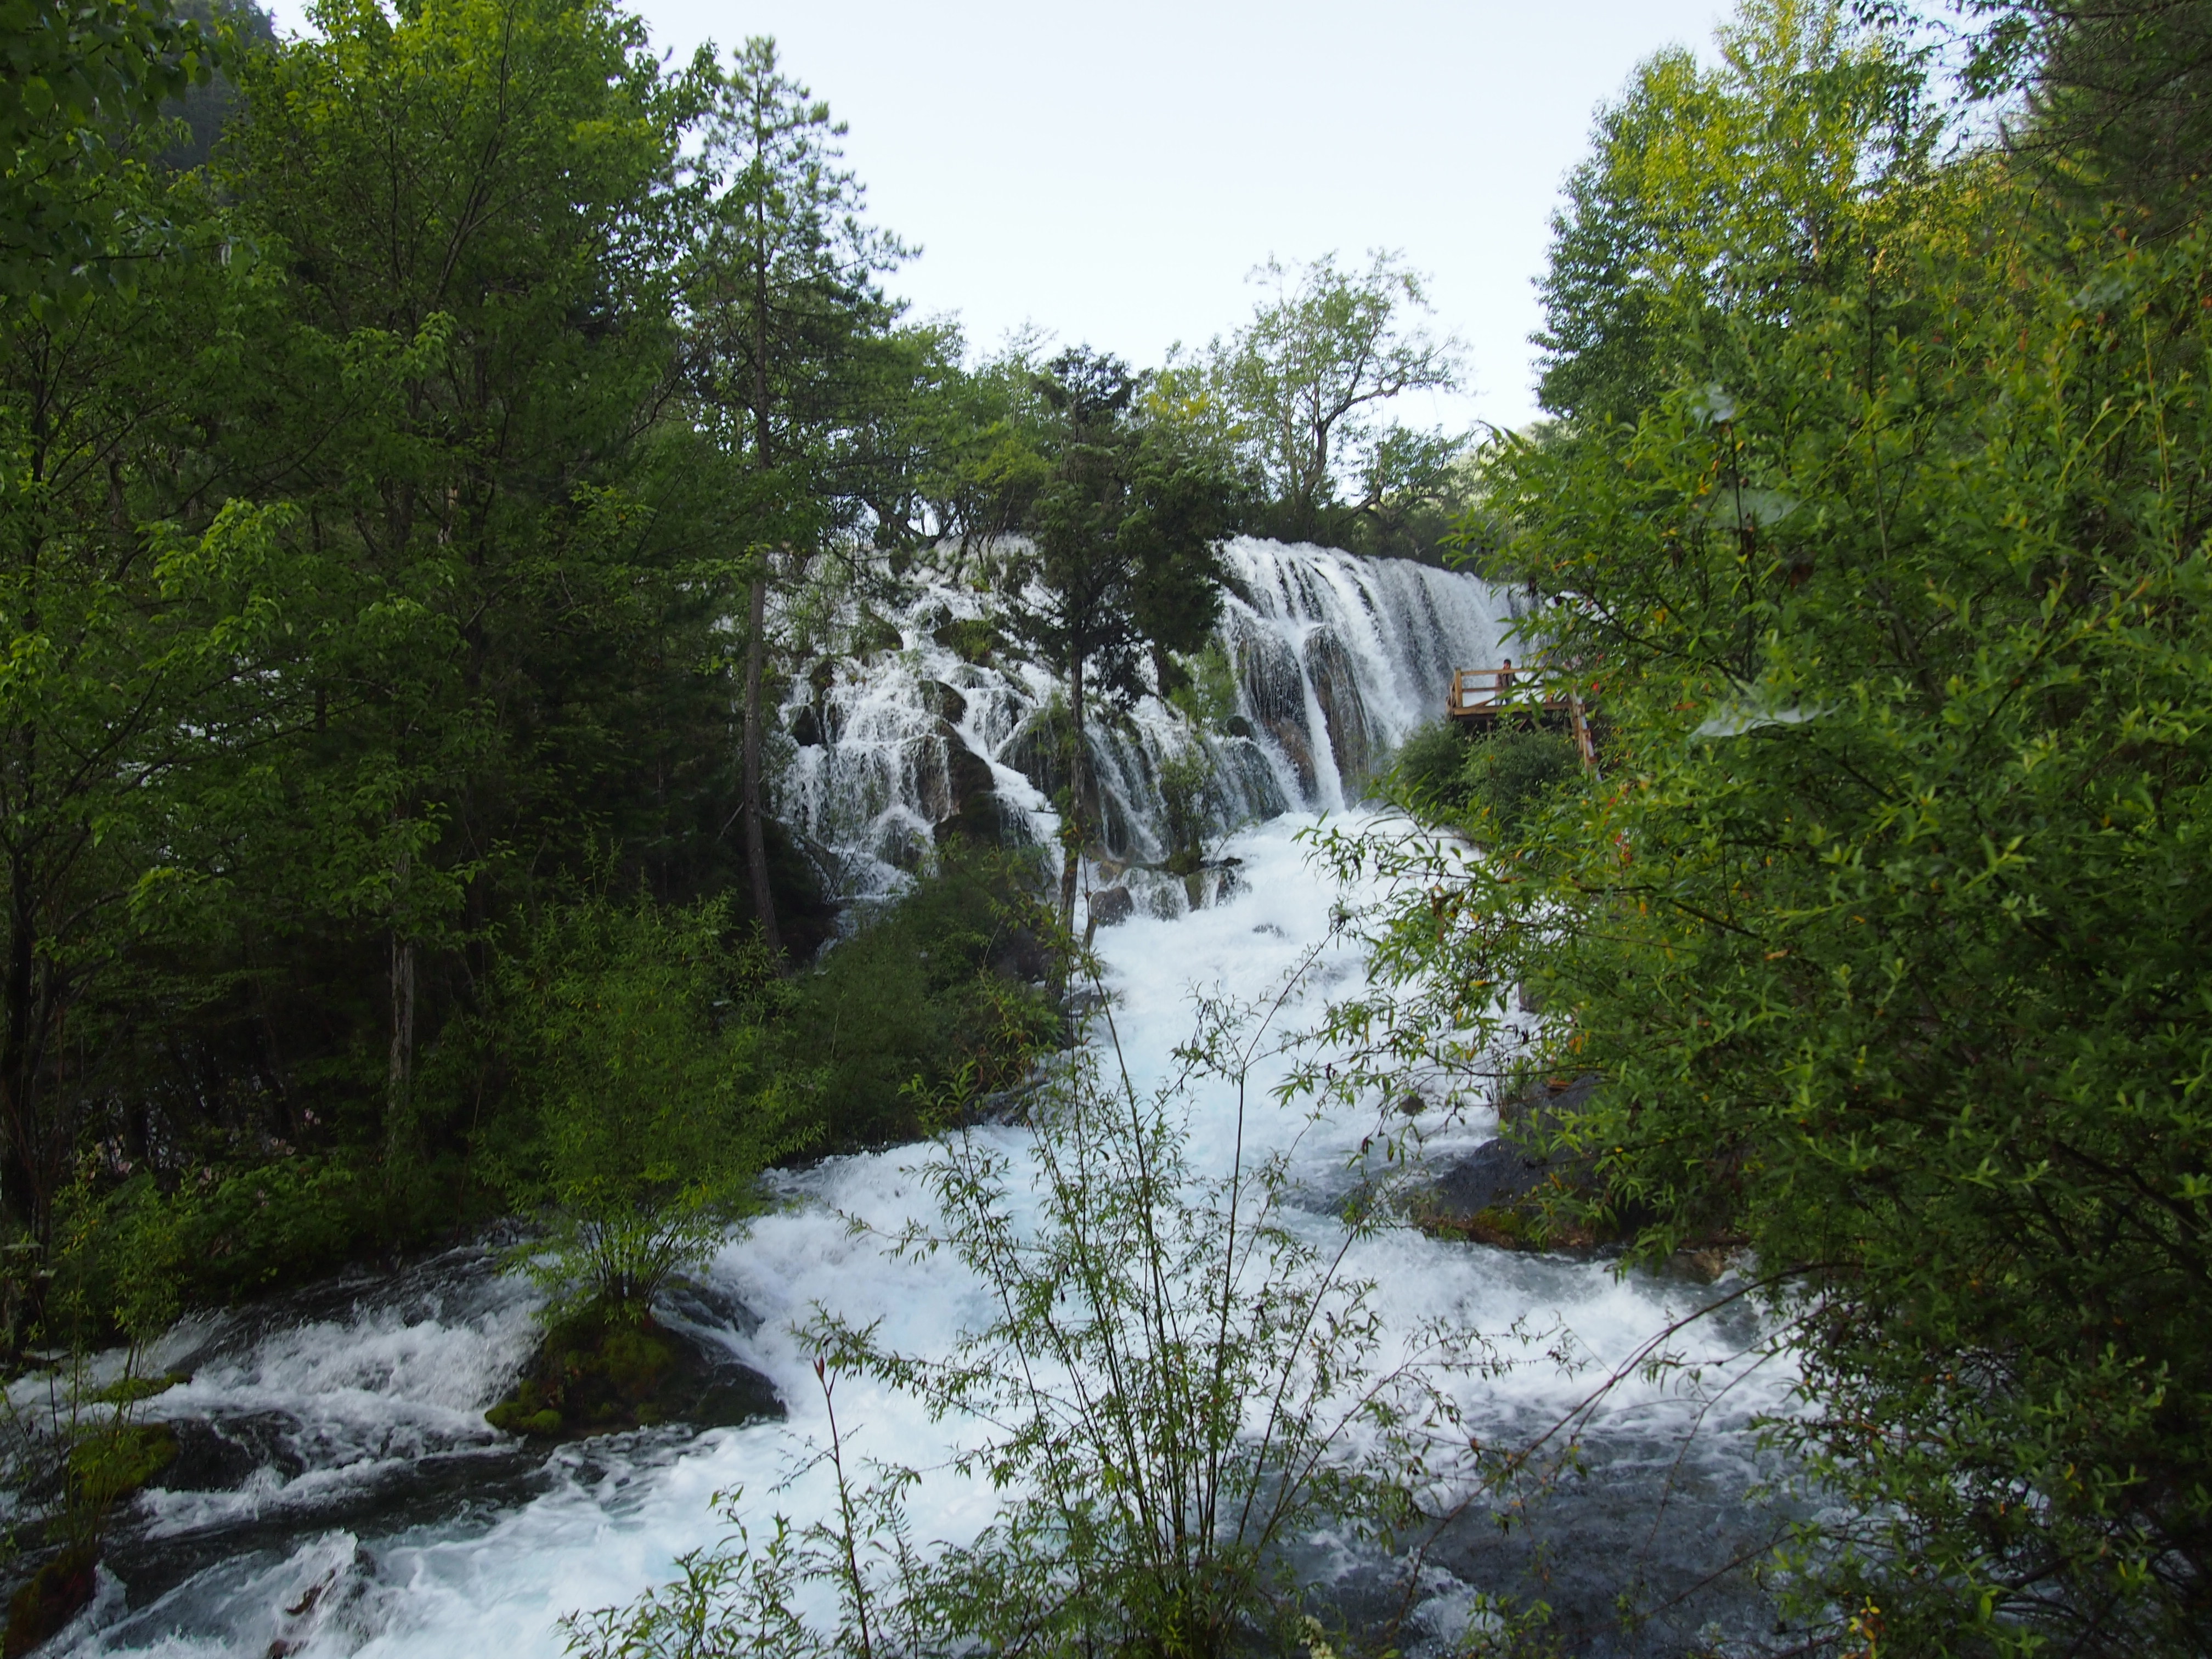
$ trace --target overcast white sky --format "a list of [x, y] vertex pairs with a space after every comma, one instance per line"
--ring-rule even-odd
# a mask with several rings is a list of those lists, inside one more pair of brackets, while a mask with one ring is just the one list
[[[1669, 42], [1706, 51], [1722, 0], [1368, 0], [1364, 5], [1296, 0], [1121, 0], [1085, 5], [993, 0], [777, 0], [735, 7], [705, 0], [643, 0], [655, 40], [684, 54], [705, 38], [728, 48], [750, 33], [775, 35], [788, 68], [850, 125], [847, 156], [869, 187], [872, 216], [924, 251], [892, 283], [922, 313], [957, 313], [974, 345], [988, 347], [1026, 322], [1153, 366], [1176, 340], [1196, 345], [1246, 318], [1257, 295], [1246, 276], [1261, 260], [1399, 248], [1432, 277], [1439, 322], [1467, 343], [1471, 397], [1401, 409], [1406, 420], [1522, 423], [1534, 413], [1528, 335], [1538, 321], [1531, 280], [1541, 270], [1559, 180], [1584, 151], [1594, 107], [1617, 94], [1637, 61]], [[300, 0], [279, 0], [279, 21], [300, 27]]]

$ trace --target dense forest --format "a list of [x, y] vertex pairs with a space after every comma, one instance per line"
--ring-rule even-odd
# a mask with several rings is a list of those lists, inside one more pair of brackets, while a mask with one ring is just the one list
[[[1150, 695], [1200, 727], [1236, 706], [1218, 647], [1224, 538], [1246, 532], [1472, 569], [1520, 605], [1527, 729], [1419, 736], [1372, 787], [1429, 835], [1354, 823], [1317, 843], [1343, 872], [1384, 871], [1407, 898], [1375, 931], [1373, 985], [1332, 1012], [1349, 1091], [1456, 1073], [1480, 1093], [1503, 989], [1544, 1020], [1505, 1091], [1578, 1085], [1541, 1131], [1578, 1176], [1491, 1226], [1492, 1243], [1604, 1243], [1629, 1267], [1729, 1251], [1802, 1368], [1801, 1409], [1770, 1431], [1821, 1498], [1773, 1568], [1790, 1652], [2202, 1654], [2212, 1621], [2212, 1375], [2197, 1323], [2207, 1291], [2212, 477], [2209, 10], [2198, 0], [1966, 0], [1955, 9], [1747, 0], [1711, 58], [1662, 52], [1602, 112], [1557, 217], [1543, 299], [1541, 422], [1485, 440], [1396, 424], [1389, 402], [1462, 372], [1402, 258], [1268, 263], [1247, 326], [1153, 368], [1026, 337], [987, 351], [889, 295], [908, 247], [871, 219], [830, 113], [762, 38], [672, 66], [612, 0], [325, 0], [293, 40], [251, 8], [32, 0], [6, 19], [0, 222], [0, 848], [8, 883], [0, 986], [0, 1340], [15, 1371], [155, 1334], [180, 1315], [526, 1218], [553, 1318], [617, 1351], [667, 1280], [758, 1205], [763, 1170], [957, 1123], [977, 1100], [1084, 1072], [1076, 868], [1103, 835], [1090, 730]], [[859, 1547], [909, 1548], [894, 1511], [843, 1510], [820, 1570], [733, 1565], [570, 1634], [588, 1651], [1331, 1652], [1283, 1597], [1276, 1531], [1230, 1550], [1215, 1520], [1129, 1521], [1127, 1497], [1240, 1468], [1282, 1528], [1364, 1504], [1382, 1532], [1406, 1517], [1412, 1474], [1345, 1471], [1282, 1379], [1349, 1361], [1281, 1320], [1340, 1293], [1285, 1231], [1248, 1243], [1310, 1303], [1223, 1279], [1214, 1331], [1155, 1351], [1240, 1386], [1106, 1412], [1115, 1455], [1204, 1443], [1108, 1480], [1043, 1428], [1005, 1468], [1055, 1500], [920, 1583], [903, 1638], [872, 1624]], [[824, 635], [823, 594], [868, 597], [949, 548], [993, 554], [967, 568], [1062, 688], [1038, 765], [1066, 857], [951, 823], [895, 902], [860, 907], [778, 812], [791, 686], [898, 641]], [[1161, 1318], [1169, 1291], [1084, 1277], [1092, 1203], [1141, 1265], [1170, 1214], [1203, 1239], [1160, 1120], [1121, 1124], [1085, 1094], [1054, 1216], [1074, 1254], [1041, 1278], [994, 1246], [1005, 1170], [953, 1158], [941, 1192], [1010, 1307], [991, 1359], [956, 1383], [832, 1327], [823, 1350], [957, 1413], [1012, 1362], [1121, 1365], [1113, 1320]], [[54, 1478], [82, 1571], [138, 1443], [119, 1428]], [[781, 1607], [797, 1574], [836, 1586], [850, 1618], [834, 1637], [725, 1616]], [[1592, 711], [1594, 768], [1532, 720], [1570, 690]], [[1303, 1471], [1232, 1451], [1260, 1395]], [[1172, 869], [1217, 831], [1184, 780]], [[1545, 1652], [1540, 1621], [1497, 1620], [1490, 1650]], [[1054, 1324], [1070, 1282], [1094, 1298], [1080, 1333]], [[1188, 1058], [1243, 1084], [1220, 1033]], [[532, 1384], [493, 1421], [528, 1429]]]
[[[910, 1126], [898, 1089], [1033, 1039], [1049, 1011], [992, 937], [1024, 882], [980, 853], [896, 927], [811, 975], [839, 896], [773, 816], [781, 688], [810, 668], [789, 613], [829, 566], [866, 585], [886, 553], [1022, 532], [1043, 592], [1023, 626], [1068, 677], [1073, 738], [1091, 702], [1180, 685], [1218, 606], [1212, 544], [1247, 521], [1433, 555], [1465, 444], [1367, 418], [1395, 391], [1451, 381], [1454, 347], [1423, 327], [1420, 283], [1394, 261], [1281, 270], [1251, 329], [1162, 373], [1024, 339], [977, 357], [948, 325], [908, 322], [880, 286], [907, 250], [869, 222], [829, 114], [761, 41], [665, 69], [635, 19], [605, 5], [325, 8], [311, 38], [279, 42], [259, 14], [45, 8], [12, 33], [4, 406], [8, 422], [4, 845], [9, 891], [1, 1067], [12, 1341], [39, 1320], [51, 1252], [91, 1228], [170, 1262], [184, 1297], [217, 1297], [474, 1224], [544, 1182], [536, 1087], [508, 1063], [560, 972], [623, 974], [673, 950], [720, 1025], [757, 1027], [757, 1078], [789, 1110], [776, 1145], [854, 1143]], [[969, 969], [874, 993], [913, 927], [943, 934]], [[872, 994], [881, 1018], [844, 1020], [878, 1050], [823, 1054], [834, 1007]], [[722, 940], [696, 961], [676, 937]]]

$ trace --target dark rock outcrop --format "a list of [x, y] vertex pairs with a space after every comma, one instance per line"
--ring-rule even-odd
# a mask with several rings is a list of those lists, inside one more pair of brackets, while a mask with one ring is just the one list
[[596, 1304], [550, 1329], [514, 1392], [485, 1414], [493, 1427], [536, 1438], [560, 1441], [672, 1422], [708, 1427], [731, 1425], [786, 1414], [769, 1379], [675, 1327], [654, 1319], [619, 1317]]
[[1304, 678], [1298, 659], [1285, 642], [1270, 632], [1255, 630], [1245, 633], [1238, 642], [1245, 700], [1260, 727], [1280, 747], [1296, 771], [1301, 793], [1310, 799], [1314, 792], [1317, 775], [1306, 728], [1307, 711]]
[[925, 683], [925, 690], [935, 711], [948, 726], [957, 726], [966, 718], [967, 699], [963, 692], [945, 682], [932, 680]]
[[1334, 759], [1347, 799], [1355, 798], [1364, 787], [1376, 761], [1379, 745], [1370, 728], [1364, 704], [1358, 688], [1356, 665], [1350, 653], [1331, 631], [1315, 631], [1304, 647], [1305, 668], [1321, 712]]
[[934, 836], [939, 847], [957, 840], [975, 847], [998, 847], [1004, 840], [1004, 816], [996, 790], [996, 781], [989, 763], [966, 746], [956, 732], [947, 730], [944, 735], [947, 747], [948, 814], [934, 825]]
[[1588, 1076], [1509, 1102], [1502, 1110], [1498, 1136], [1443, 1167], [1412, 1200], [1413, 1217], [1425, 1231], [1510, 1248], [1585, 1247], [1601, 1242], [1577, 1224], [1562, 1222], [1547, 1211], [1559, 1200], [1570, 1200], [1587, 1190], [1593, 1175], [1590, 1158], [1553, 1149], [1563, 1120], [1573, 1115], [1594, 1092], [1598, 1079]]
[[1064, 709], [1049, 706], [1029, 718], [1009, 739], [1001, 756], [1003, 763], [1018, 771], [1049, 800], [1067, 784], [1067, 757], [1072, 740], [1071, 722]]
[[1128, 920], [1134, 913], [1134, 898], [1127, 887], [1117, 884], [1093, 893], [1089, 897], [1087, 907], [1088, 919], [1092, 925], [1103, 927], [1114, 926]]

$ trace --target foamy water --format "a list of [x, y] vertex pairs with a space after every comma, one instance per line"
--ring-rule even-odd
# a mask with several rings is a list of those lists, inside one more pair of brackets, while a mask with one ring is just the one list
[[[564, 1613], [624, 1603], [672, 1576], [678, 1556], [723, 1538], [726, 1495], [756, 1534], [776, 1511], [803, 1520], [830, 1512], [826, 1474], [790, 1478], [824, 1437], [828, 1418], [802, 1328], [826, 1312], [907, 1353], [942, 1355], [992, 1311], [982, 1289], [952, 1259], [896, 1260], [879, 1240], [933, 1214], [919, 1147], [830, 1159], [781, 1180], [783, 1203], [720, 1252], [690, 1328], [774, 1380], [788, 1419], [696, 1434], [677, 1426], [542, 1449], [493, 1431], [482, 1419], [531, 1351], [537, 1299], [483, 1250], [460, 1250], [395, 1277], [360, 1277], [179, 1328], [152, 1358], [193, 1376], [143, 1409], [186, 1436], [173, 1491], [143, 1493], [116, 1536], [100, 1598], [54, 1650], [88, 1654], [557, 1655]], [[1139, 898], [1133, 919], [1098, 933], [1119, 1058], [1141, 1089], [1165, 1075], [1200, 996], [1261, 1004], [1297, 976], [1274, 1030], [1291, 1038], [1364, 982], [1357, 940], [1332, 924], [1382, 895], [1334, 886], [1299, 837], [1322, 821], [1375, 829], [1357, 804], [1362, 778], [1438, 706], [1448, 671], [1497, 660], [1511, 623], [1499, 596], [1463, 574], [1243, 539], [1224, 550], [1233, 583], [1219, 635], [1235, 670], [1243, 735], [1196, 734], [1156, 697], [1092, 728], [1092, 765], [1122, 844], [1111, 866], [1086, 866], [1085, 889], [1121, 880]], [[951, 623], [990, 619], [998, 603], [950, 558], [908, 578], [893, 615], [898, 646], [794, 678], [780, 811], [860, 897], [898, 891], [947, 814], [958, 749], [987, 766], [1010, 837], [1050, 848], [1056, 824], [1048, 799], [1016, 763], [1054, 688], [1051, 675], [1007, 653], [972, 664], [937, 639]], [[1663, 1596], [1721, 1565], [1750, 1522], [1743, 1493], [1762, 1468], [1747, 1425], [1788, 1403], [1789, 1366], [1740, 1357], [1758, 1332], [1742, 1313], [1686, 1331], [1674, 1346], [1704, 1373], [1628, 1377], [1607, 1392], [1587, 1425], [1596, 1473], [1540, 1510], [1501, 1552], [1486, 1510], [1438, 1541], [1412, 1632], [1446, 1644], [1462, 1629], [1471, 1587], [1604, 1607], [1639, 1573]], [[1405, 1344], [1437, 1322], [1491, 1338], [1505, 1368], [1455, 1383], [1469, 1432], [1493, 1445], [1541, 1433], [1713, 1289], [1614, 1273], [1607, 1263], [1440, 1242], [1400, 1226], [1356, 1241], [1346, 1259]], [[1282, 1152], [1305, 1200], [1290, 1224], [1331, 1250], [1343, 1237], [1332, 1200], [1368, 1174], [1382, 1102], [1349, 1102], [1321, 1118], [1272, 1100], [1290, 1060], [1274, 1053], [1255, 1066], [1241, 1126], [1231, 1090], [1206, 1085], [1190, 1099], [1189, 1160], [1200, 1176], [1224, 1174], [1241, 1127], [1246, 1154]], [[971, 1433], [901, 1395], [848, 1376], [836, 1394], [847, 1455], [933, 1470], [908, 1500], [916, 1537], [966, 1541], [992, 1517], [993, 1494], [939, 1468]], [[1212, 751], [1217, 825], [1247, 825], [1216, 847], [1215, 902], [1191, 910], [1181, 881], [1140, 867], [1160, 854], [1160, 759], [1194, 739]], [[1479, 1100], [1459, 1115], [1389, 1120], [1441, 1162], [1489, 1139], [1496, 1121]], [[977, 1131], [1014, 1161], [1017, 1218], [1034, 1205], [1025, 1130]], [[1674, 1652], [1664, 1620], [1636, 1639], [1589, 1638], [1585, 1654]], [[1317, 1547], [1308, 1569], [1375, 1577], [1375, 1562]], [[1709, 1597], [1686, 1615], [1692, 1631], [1717, 1610]], [[1717, 1613], [1747, 1629], [1741, 1596]]]
[[[742, 1490], [739, 1510], [755, 1521], [826, 1511], [824, 1475], [777, 1486], [825, 1432], [823, 1403], [799, 1329], [820, 1309], [857, 1324], [878, 1322], [886, 1346], [939, 1354], [990, 1311], [979, 1285], [948, 1258], [896, 1261], [853, 1218], [883, 1234], [932, 1215], [915, 1148], [829, 1160], [787, 1181], [785, 1205], [720, 1252], [710, 1279], [759, 1317], [756, 1329], [718, 1332], [732, 1351], [776, 1382], [790, 1419], [690, 1437], [678, 1429], [607, 1437], [538, 1456], [489, 1430], [480, 1418], [527, 1352], [532, 1300], [526, 1288], [463, 1256], [401, 1296], [364, 1283], [352, 1307], [251, 1332], [195, 1328], [173, 1341], [204, 1352], [191, 1382], [150, 1402], [149, 1415], [264, 1422], [279, 1454], [238, 1492], [149, 1493], [140, 1499], [122, 1570], [212, 1530], [238, 1546], [131, 1610], [111, 1591], [70, 1646], [75, 1652], [205, 1655], [262, 1652], [280, 1640], [301, 1655], [556, 1655], [562, 1613], [623, 1602], [672, 1575], [677, 1556], [725, 1534], [715, 1495]], [[1297, 836], [1313, 819], [1294, 814], [1237, 836], [1239, 888], [1225, 902], [1172, 921], [1142, 917], [1101, 935], [1121, 1048], [1140, 1086], [1158, 1076], [1190, 1027], [1193, 993], [1264, 999], [1320, 944], [1282, 1022], [1286, 1032], [1317, 1017], [1327, 995], [1357, 983], [1358, 955], [1348, 941], [1328, 942], [1333, 911], [1349, 899], [1319, 879]], [[1565, 1376], [1532, 1347], [1516, 1370], [1461, 1387], [1471, 1427], [1489, 1436], [1527, 1431], [1581, 1399], [1598, 1371], [1626, 1359], [1670, 1318], [1709, 1292], [1618, 1276], [1606, 1265], [1442, 1243], [1401, 1228], [1358, 1243], [1346, 1267], [1378, 1282], [1380, 1304], [1401, 1330], [1438, 1318], [1501, 1336], [1516, 1324], [1571, 1331], [1594, 1370]], [[929, 1467], [965, 1436], [901, 1395], [847, 1376], [836, 1398], [848, 1455]], [[1376, 1118], [1356, 1107], [1318, 1121], [1268, 1102], [1264, 1066], [1245, 1125], [1246, 1151], [1285, 1150], [1319, 1188], [1338, 1185]], [[1614, 1391], [1593, 1429], [1596, 1442], [1666, 1452], [1698, 1409], [1679, 1384], [1629, 1380]], [[319, 1509], [354, 1501], [401, 1471], [442, 1458], [455, 1470], [454, 1491], [421, 1521], [376, 1527], [316, 1525]], [[1705, 1474], [1749, 1455], [1742, 1425], [1754, 1410], [1781, 1407], [1788, 1376], [1771, 1365], [1753, 1375], [1706, 1420], [1694, 1454]], [[920, 1537], [967, 1540], [990, 1517], [989, 1492], [942, 1472], [924, 1480], [910, 1505]], [[1200, 1171], [1224, 1171], [1237, 1129], [1233, 1097], [1220, 1088], [1194, 1100], [1190, 1152]], [[1439, 1156], [1484, 1139], [1493, 1127], [1480, 1112], [1430, 1150]], [[1025, 1159], [1027, 1132], [1007, 1127], [981, 1131]], [[1319, 1204], [1298, 1223], [1324, 1239], [1337, 1224]], [[1706, 1344], [1718, 1358], [1733, 1346], [1716, 1332]]]

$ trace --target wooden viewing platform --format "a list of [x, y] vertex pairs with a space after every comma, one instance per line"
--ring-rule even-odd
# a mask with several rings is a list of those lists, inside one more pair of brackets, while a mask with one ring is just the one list
[[1525, 671], [1516, 671], [1509, 658], [1501, 668], [1454, 669], [1447, 691], [1446, 713], [1449, 719], [1486, 728], [1494, 727], [1502, 719], [1521, 719], [1540, 725], [1563, 726], [1571, 732], [1586, 769], [1595, 769], [1595, 757], [1586, 713], [1580, 699], [1571, 691], [1514, 696], [1516, 684], [1529, 683]]

